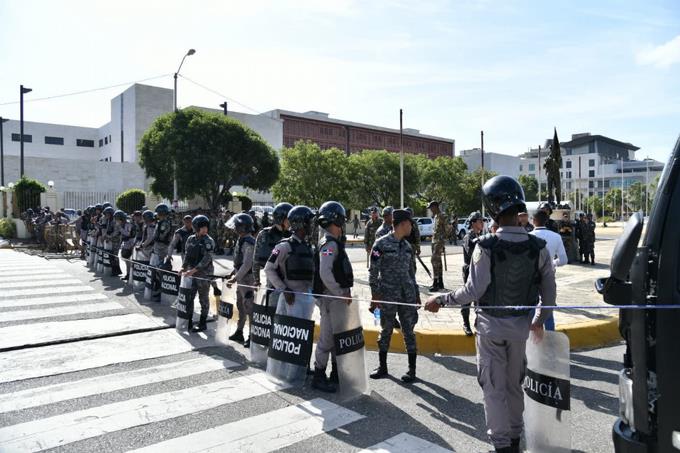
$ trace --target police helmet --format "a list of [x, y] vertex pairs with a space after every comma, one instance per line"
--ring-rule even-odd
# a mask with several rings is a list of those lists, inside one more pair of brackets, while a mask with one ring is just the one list
[[231, 217], [226, 223], [226, 227], [235, 231], [240, 234], [245, 233], [249, 233], [254, 231], [254, 222], [252, 218], [249, 214], [240, 213]]
[[318, 212], [318, 225], [325, 229], [332, 224], [342, 228], [345, 224], [346, 220], [346, 210], [341, 203], [334, 201], [326, 201], [320, 208]]
[[104, 202], [102, 205], [102, 206], [104, 209], [108, 207], [112, 207], [112, 204], [109, 202]]
[[383, 208], [382, 213], [383, 216], [390, 215], [390, 216], [393, 214], [394, 210], [395, 209], [391, 206], [385, 206], [387, 207]]
[[410, 207], [405, 207], [404, 210], [406, 210], [412, 217], [413, 215], [413, 209]]
[[170, 214], [170, 209], [168, 205], [164, 203], [161, 203], [157, 205], [155, 209], [155, 213], [161, 215], [166, 215]]
[[123, 221], [127, 219], [127, 216], [125, 212], [121, 210], [116, 210], [113, 215], [114, 219], [123, 220]]
[[282, 224], [287, 217], [289, 212], [293, 207], [290, 203], [284, 202], [277, 204], [274, 208], [272, 215], [273, 223], [278, 225]]
[[96, 212], [96, 210], [102, 211], [103, 209], [103, 205], [101, 204], [96, 204], [94, 208]]
[[304, 230], [306, 235], [311, 234], [312, 228], [312, 221], [314, 217], [314, 214], [310, 208], [305, 206], [295, 206], [288, 212], [288, 220], [290, 225], [289, 230], [293, 232], [300, 230]]
[[145, 210], [142, 214], [142, 218], [145, 220], [150, 221], [154, 220], [154, 214], [153, 212], [149, 210]]
[[467, 220], [468, 223], [471, 224], [479, 220], [484, 220], [483, 216], [482, 216], [481, 212], [477, 211], [475, 211], [470, 214]]
[[103, 214], [108, 216], [111, 215], [111, 216], [113, 215], [115, 211], [113, 207], [109, 206], [105, 208], [104, 208], [102, 212]]
[[492, 218], [495, 219], [505, 211], [514, 207], [518, 208], [520, 212], [526, 210], [524, 194], [522, 187], [517, 180], [509, 176], [495, 176], [487, 181], [482, 188], [483, 201], [484, 205]]
[[140, 216], [142, 216], [142, 211], [138, 210], [135, 210], [132, 214], [133, 217]]
[[542, 202], [538, 207], [539, 210], [546, 210], [549, 215], [552, 214], [553, 210], [551, 204], [548, 202]]
[[202, 227], [208, 227], [209, 225], [209, 218], [204, 215], [196, 215], [192, 220], [192, 225], [194, 229], [194, 230], [198, 232]]
[[30, 208], [28, 208], [26, 212], [27, 212], [28, 215], [33, 215], [34, 213], [34, 211]]

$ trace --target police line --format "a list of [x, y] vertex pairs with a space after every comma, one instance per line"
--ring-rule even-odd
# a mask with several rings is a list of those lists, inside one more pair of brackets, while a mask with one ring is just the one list
[[[680, 309], [680, 305], [661, 304], [659, 305], [565, 305], [545, 306], [541, 305], [511, 306], [494, 306], [493, 309], [518, 310], [531, 310], [535, 309], [548, 310], [571, 310], [575, 309], [586, 310], [650, 309]], [[280, 293], [286, 293], [305, 296], [320, 297], [328, 299], [334, 299], [347, 300], [346, 297], [323, 294], [318, 294], [310, 292], [301, 292], [289, 290], [276, 290]], [[356, 297], [352, 297], [353, 300], [379, 304], [392, 305], [416, 306], [421, 307], [421, 304], [415, 304], [393, 301], [378, 300]], [[211, 275], [206, 277], [191, 277], [195, 280], [213, 281], [222, 280], [229, 278], [228, 276]], [[177, 274], [177, 272], [149, 265], [144, 263], [142, 266], [147, 269], [151, 269], [162, 273]], [[110, 255], [115, 255], [108, 250], [98, 247], [89, 245], [91, 248], [99, 252]], [[442, 308], [461, 309], [468, 307], [456, 304], [442, 306]], [[238, 286], [242, 288], [248, 288], [256, 290], [263, 289], [259, 286], [239, 284]], [[115, 256], [119, 260], [134, 264], [134, 260]]]

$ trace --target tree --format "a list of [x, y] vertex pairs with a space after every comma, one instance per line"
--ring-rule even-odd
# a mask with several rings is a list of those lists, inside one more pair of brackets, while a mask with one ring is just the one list
[[131, 213], [142, 208], [146, 202], [146, 194], [143, 190], [139, 189], [128, 189], [122, 193], [118, 196], [115, 202], [117, 208], [127, 213]]
[[596, 216], [600, 216], [602, 213], [602, 198], [598, 196], [594, 195], [595, 196], [591, 196], [584, 200], [584, 204], [586, 208], [586, 211], [592, 213]]
[[449, 211], [455, 213], [461, 213], [467, 202], [466, 196], [463, 192], [468, 177], [467, 166], [461, 158], [455, 157], [442, 156], [432, 160], [427, 160], [428, 164], [422, 173], [420, 183], [423, 187], [424, 200], [436, 200], [445, 204]]
[[621, 204], [622, 192], [620, 188], [614, 188], [609, 190], [605, 196], [605, 210], [610, 213], [612, 217], [616, 218], [620, 217], [621, 213]]
[[173, 174], [176, 178], [179, 196], [186, 199], [199, 195], [205, 199], [211, 209], [215, 209], [228, 200], [231, 186], [238, 184], [254, 190], [268, 190], [278, 177], [279, 163], [275, 152], [258, 134], [235, 119], [219, 114], [206, 112], [196, 109], [186, 109], [160, 116], [143, 135], [139, 146], [140, 164], [148, 177], [155, 178], [150, 187], [153, 192], [171, 200], [173, 193]]
[[[14, 186], [14, 197], [16, 206], [21, 214], [29, 208], [36, 208], [40, 207], [40, 194], [46, 191], [47, 189], [45, 185], [35, 179], [29, 178], [24, 175], [20, 179]], [[57, 208], [53, 206], [52, 209]]]
[[519, 175], [518, 181], [522, 187], [524, 191], [526, 201], [537, 201], [538, 197], [538, 182], [536, 178], [532, 176], [524, 175]]
[[[365, 150], [360, 153], [350, 155], [348, 159], [351, 173], [351, 197], [352, 206], [363, 208], [371, 205], [384, 206], [391, 205], [400, 208], [400, 158], [399, 154], [381, 150]], [[404, 158], [404, 184], [405, 204], [407, 195], [416, 193], [418, 171], [414, 164], [416, 160]]]
[[626, 195], [627, 201], [630, 207], [634, 211], [643, 211], [645, 208], [646, 188], [644, 184], [638, 181], [630, 185], [627, 191]]
[[[482, 170], [481, 167], [474, 171], [467, 173], [466, 176], [461, 184], [461, 205], [459, 212], [464, 213], [468, 213], [481, 210], [482, 206], [482, 185], [481, 181], [482, 177]], [[484, 169], [484, 181], [487, 181], [498, 174]]]
[[350, 183], [348, 161], [344, 152], [336, 148], [321, 150], [318, 144], [307, 141], [299, 141], [291, 148], [284, 148], [281, 153], [281, 169], [279, 178], [271, 189], [275, 199], [292, 203], [306, 205], [312, 207], [318, 207], [326, 201], [333, 200], [346, 204], [349, 198]]

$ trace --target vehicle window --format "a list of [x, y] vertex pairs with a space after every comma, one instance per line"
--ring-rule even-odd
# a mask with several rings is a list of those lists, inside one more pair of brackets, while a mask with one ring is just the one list
[[422, 219], [422, 224], [430, 224], [432, 223], [432, 219], [427, 218], [423, 218], [425, 219]]

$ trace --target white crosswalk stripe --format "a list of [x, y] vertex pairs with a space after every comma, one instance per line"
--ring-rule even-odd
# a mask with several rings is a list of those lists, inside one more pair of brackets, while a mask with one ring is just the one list
[[73, 293], [94, 292], [94, 287], [82, 285], [60, 286], [57, 291], [54, 287], [35, 288], [11, 290], [5, 290], [0, 293], [0, 305], [2, 305], [2, 299], [9, 299], [22, 296], [32, 296], [54, 294], [58, 292], [59, 294], [68, 293]]
[[140, 453], [176, 451], [189, 452], [222, 452], [227, 450], [242, 452], [270, 452], [338, 428], [364, 418], [362, 415], [320, 398], [267, 413], [243, 419], [207, 430], [162, 442], [134, 451]]
[[125, 309], [122, 305], [116, 302], [94, 302], [96, 303], [73, 305], [69, 306], [44, 308], [4, 312], [0, 312], [0, 322], [19, 321], [47, 318], [58, 316], [91, 314], [99, 312]]
[[95, 395], [133, 387], [196, 375], [207, 372], [236, 367], [237, 363], [224, 359], [209, 357], [200, 357], [182, 360], [175, 362], [90, 378], [50, 385], [4, 394], [0, 403], [0, 413], [25, 409], [77, 398]]
[[393, 437], [366, 449], [360, 451], [359, 453], [411, 453], [415, 452], [424, 453], [449, 453], [453, 451], [439, 446], [435, 444], [407, 433], [401, 433]]
[[23, 288], [53, 287], [58, 287], [68, 285], [75, 285], [83, 283], [79, 280], [74, 278], [68, 278], [44, 280], [11, 282], [0, 282], [0, 290], [6, 289]]
[[103, 294], [96, 293], [92, 294], [80, 294], [62, 295], [42, 297], [28, 297], [11, 300], [0, 300], [0, 307], [25, 307], [29, 306], [62, 304], [66, 303], [94, 301], [99, 300], [105, 300], [108, 298]]
[[38, 273], [27, 275], [27, 273], [22, 271], [17, 271], [2, 273], [0, 275], [0, 282], [5, 282], [12, 281], [16, 282], [23, 281], [34, 281], [52, 279], [56, 278], [59, 276], [71, 276], [60, 270], [54, 269], [52, 270], [48, 270], [42, 271]]

